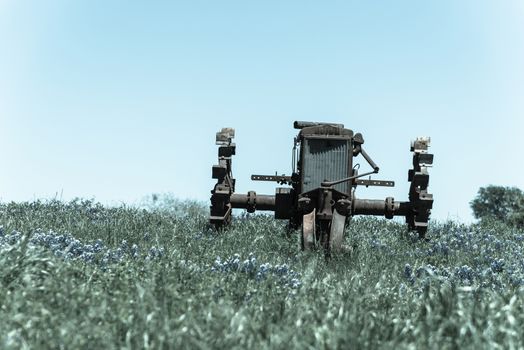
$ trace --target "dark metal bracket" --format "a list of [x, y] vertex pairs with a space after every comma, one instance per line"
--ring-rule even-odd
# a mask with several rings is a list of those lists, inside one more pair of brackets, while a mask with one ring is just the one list
[[394, 187], [395, 186], [395, 182], [394, 181], [380, 180], [373, 180], [370, 179], [366, 180], [356, 180], [356, 184], [358, 185], [362, 185], [367, 187], [372, 186], [390, 187]]

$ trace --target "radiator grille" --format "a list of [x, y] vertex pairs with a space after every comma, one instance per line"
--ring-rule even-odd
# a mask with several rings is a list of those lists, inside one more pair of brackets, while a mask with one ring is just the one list
[[[349, 159], [349, 140], [326, 139], [316, 138], [305, 138], [303, 152], [302, 174], [303, 192], [309, 191], [319, 187], [321, 182], [325, 180], [333, 181], [348, 177], [350, 168]], [[349, 185], [347, 182], [333, 186], [335, 189], [341, 192], [348, 193]]]

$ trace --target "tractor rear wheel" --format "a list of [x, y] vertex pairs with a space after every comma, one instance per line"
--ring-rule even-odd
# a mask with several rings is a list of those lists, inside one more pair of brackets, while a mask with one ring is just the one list
[[420, 239], [424, 239], [428, 228], [428, 223], [430, 216], [433, 203], [433, 195], [428, 193], [429, 177], [428, 169], [433, 165], [433, 154], [428, 153], [428, 149], [430, 145], [430, 139], [422, 137], [412, 142], [411, 149], [413, 153], [413, 168], [408, 173], [408, 181], [410, 182], [409, 199], [411, 206], [411, 213], [406, 216], [406, 221], [410, 230], [417, 231]]
[[333, 216], [332, 220], [330, 224], [329, 237], [329, 244], [328, 248], [329, 252], [338, 252], [342, 251], [342, 248], [344, 236], [344, 232], [346, 221], [346, 216], [339, 214], [336, 208], [333, 212]]
[[316, 236], [316, 212], [315, 208], [312, 212], [303, 216], [302, 228], [301, 237], [301, 250], [306, 251], [313, 250], [316, 244], [317, 237]]

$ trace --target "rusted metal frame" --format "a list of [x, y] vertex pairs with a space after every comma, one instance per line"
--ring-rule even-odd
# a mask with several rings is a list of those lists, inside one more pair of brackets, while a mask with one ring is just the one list
[[370, 215], [385, 216], [391, 218], [394, 216], [406, 216], [410, 214], [412, 210], [412, 206], [410, 202], [395, 202], [392, 197], [389, 197], [384, 200], [364, 199], [353, 198], [352, 203], [352, 215]]
[[[350, 194], [344, 193], [332, 188], [324, 188], [320, 187], [308, 192], [300, 194], [298, 200], [298, 205], [297, 210], [302, 213], [307, 213], [314, 209], [318, 212], [322, 212], [324, 207], [328, 205], [332, 207], [336, 207], [339, 211], [345, 215], [349, 215], [352, 209], [349, 207], [350, 199]], [[330, 216], [325, 218], [329, 220]], [[328, 213], [324, 210], [326, 214]]]
[[335, 203], [332, 189], [322, 188], [318, 190], [317, 207], [317, 220], [331, 220], [333, 215], [333, 207]]
[[[379, 168], [362, 148], [364, 141], [360, 133], [355, 134], [349, 129], [344, 129], [342, 124], [323, 123], [296, 122], [294, 126], [301, 130], [293, 146], [301, 145], [297, 173], [291, 176], [253, 175], [252, 179], [256, 181], [273, 181], [290, 184], [293, 188], [277, 188], [275, 196], [265, 195], [258, 195], [253, 191], [243, 194], [234, 194], [235, 181], [231, 169], [231, 159], [235, 152], [235, 144], [231, 142], [234, 135], [234, 129], [225, 128], [217, 134], [217, 145], [219, 145], [219, 165], [213, 166], [213, 178], [217, 179], [211, 200], [212, 204], [210, 222], [227, 223], [231, 220], [232, 208], [243, 208], [251, 212], [258, 210], [275, 211], [275, 218], [287, 218], [301, 223], [314, 227], [303, 231], [307, 236], [316, 235], [314, 226], [318, 226], [321, 242], [326, 247], [335, 248], [341, 241], [346, 218], [355, 215], [382, 215], [389, 219], [395, 216], [405, 216], [409, 227], [423, 237], [426, 231], [434, 197], [427, 190], [429, 179], [427, 168], [433, 164], [433, 155], [426, 152], [430, 143], [430, 138], [417, 138], [412, 144], [411, 149], [413, 153], [413, 168], [409, 172], [408, 179], [411, 183], [409, 193], [409, 202], [395, 202], [392, 197], [381, 200], [355, 199], [351, 190], [346, 193], [340, 192], [331, 187], [345, 181], [352, 181], [353, 188], [358, 185], [371, 186], [395, 186], [393, 181], [356, 179], [378, 172]], [[304, 139], [341, 140], [349, 140], [351, 155], [348, 160], [348, 174], [353, 176], [332, 182], [324, 181], [315, 189], [303, 194]], [[359, 175], [351, 171], [352, 159], [361, 153], [374, 171]]]
[[230, 202], [233, 208], [247, 209], [253, 204], [250, 204], [254, 202], [254, 210], [269, 211], [274, 211], [276, 208], [275, 199], [275, 195], [265, 195], [257, 194], [253, 191], [250, 191], [249, 194], [241, 194], [233, 193], [230, 198]]
[[430, 143], [430, 138], [418, 138], [412, 142], [411, 149], [413, 153], [413, 168], [408, 171], [408, 180], [410, 183], [409, 198], [412, 208], [411, 212], [406, 217], [406, 221], [410, 229], [418, 231], [420, 237], [424, 237], [428, 227], [428, 223], [433, 203], [433, 195], [428, 192], [427, 188], [429, 184], [429, 175], [427, 169], [433, 165], [433, 154], [427, 153]]
[[212, 166], [212, 177], [218, 180], [211, 192], [210, 223], [217, 225], [217, 227], [228, 224], [231, 219], [232, 207], [230, 203], [230, 195], [234, 192], [235, 184], [235, 180], [232, 175], [232, 157], [236, 151], [236, 147], [232, 140], [234, 137], [234, 129], [230, 128], [224, 128], [216, 134], [216, 145], [218, 145], [218, 165]]

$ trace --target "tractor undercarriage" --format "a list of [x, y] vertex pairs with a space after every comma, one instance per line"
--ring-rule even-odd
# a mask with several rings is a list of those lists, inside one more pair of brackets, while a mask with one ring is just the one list
[[[362, 177], [377, 173], [380, 169], [362, 147], [364, 141], [362, 135], [343, 128], [341, 124], [296, 122], [294, 127], [301, 130], [295, 141], [293, 156], [296, 163], [291, 176], [279, 175], [251, 175], [253, 181], [273, 181], [290, 187], [277, 187], [274, 195], [262, 195], [250, 190], [247, 194], [235, 194], [235, 180], [232, 175], [232, 157], [236, 152], [236, 146], [232, 141], [234, 137], [234, 129], [224, 127], [217, 135], [216, 140], [218, 147], [218, 164], [213, 167], [212, 176], [218, 181], [211, 193], [210, 222], [218, 228], [223, 228], [231, 222], [233, 208], [245, 209], [249, 212], [262, 211], [273, 211], [276, 219], [288, 219], [290, 228], [301, 228], [301, 248], [306, 251], [321, 246], [329, 253], [343, 249], [344, 231], [351, 218], [356, 215], [368, 215], [383, 216], [390, 219], [396, 216], [404, 216], [409, 230], [417, 231], [421, 239], [425, 237], [434, 197], [428, 193], [429, 178], [428, 169], [433, 164], [433, 155], [427, 152], [430, 142], [429, 138], [418, 138], [410, 144], [413, 155], [413, 168], [407, 173], [410, 184], [408, 201], [396, 201], [390, 196], [383, 200], [371, 199], [360, 199], [355, 196], [355, 189], [359, 186], [395, 186], [393, 181], [362, 179]], [[352, 167], [352, 158], [361, 154], [373, 170], [359, 175], [357, 167]], [[301, 151], [297, 156], [297, 145]], [[343, 178], [332, 178], [338, 176]]]

